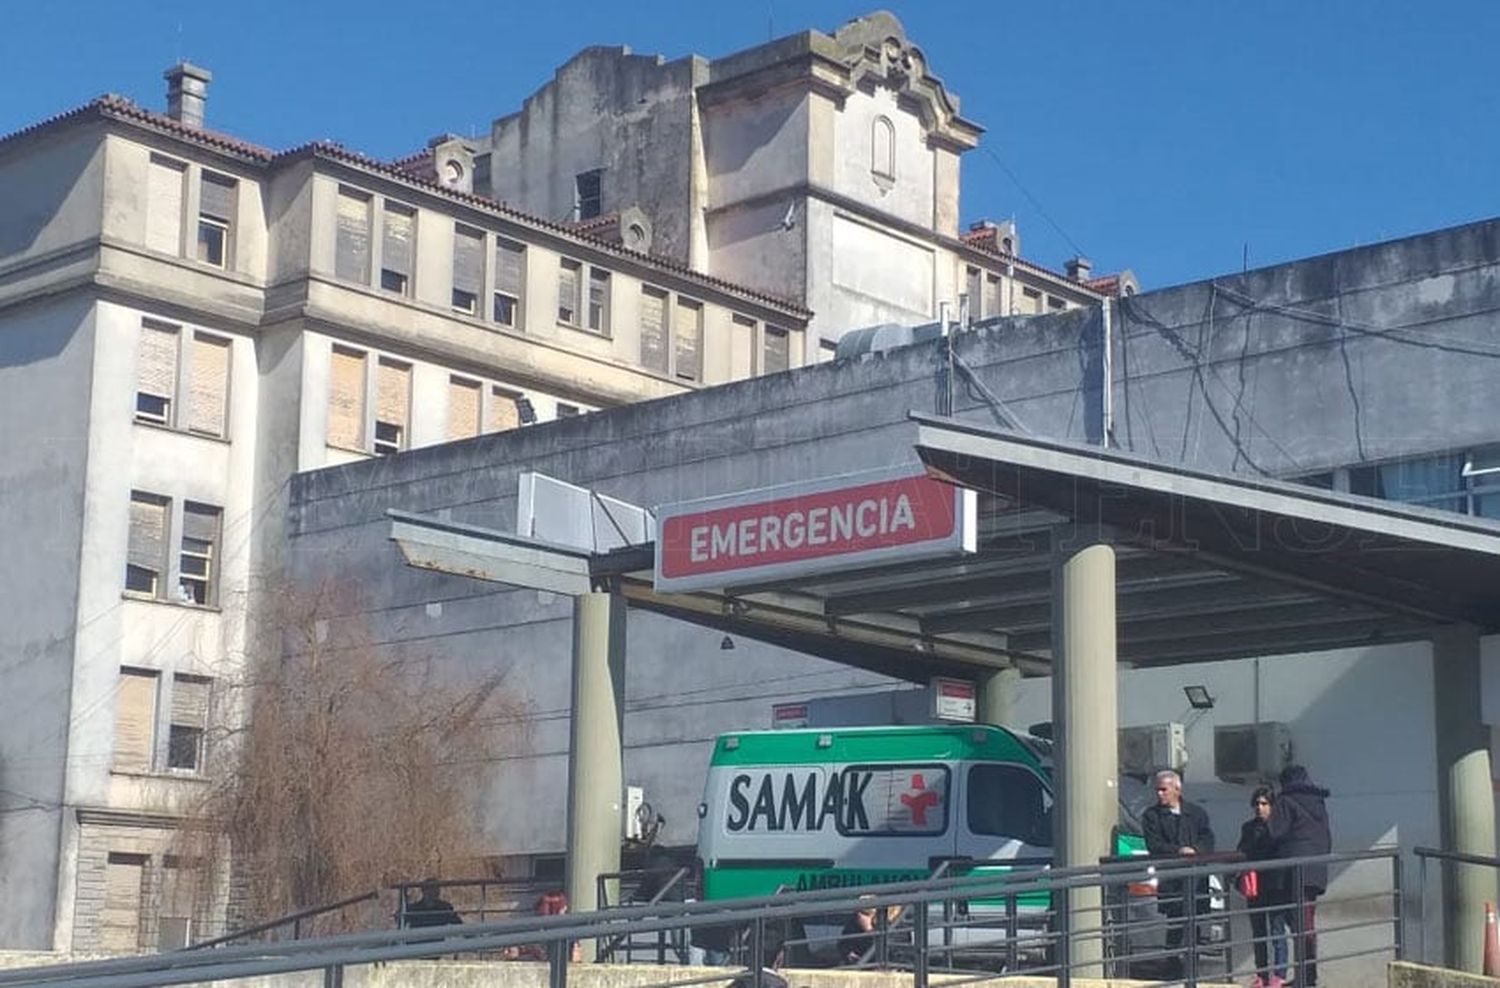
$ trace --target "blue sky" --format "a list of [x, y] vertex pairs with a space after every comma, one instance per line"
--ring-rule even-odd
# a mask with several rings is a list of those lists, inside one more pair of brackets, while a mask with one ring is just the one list
[[[1231, 3], [1099, 2], [945, 2], [890, 3], [970, 118], [988, 128], [981, 147], [964, 158], [963, 219], [1017, 217], [1026, 257], [1056, 267], [1080, 247], [1101, 271], [1131, 266], [1148, 289], [1238, 270], [1246, 247], [1252, 267], [1475, 220], [1499, 213], [1500, 92], [1492, 68], [1500, 35], [1500, 3], [1297, 0]], [[435, 5], [310, 0], [242, 3], [0, 0], [0, 132], [8, 132], [112, 90], [157, 109], [165, 102], [161, 70], [183, 55], [213, 70], [209, 125], [276, 148], [324, 137], [382, 158], [407, 153], [441, 131], [478, 132], [515, 107], [577, 49], [592, 44], [627, 44], [638, 52], [719, 55], [805, 28], [831, 29], [875, 5], [824, 0], [716, 4], [681, 0]]]

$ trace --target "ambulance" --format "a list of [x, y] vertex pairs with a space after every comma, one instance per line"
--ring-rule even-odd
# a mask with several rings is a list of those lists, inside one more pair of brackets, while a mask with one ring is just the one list
[[[1053, 791], [1046, 743], [994, 726], [967, 724], [863, 727], [736, 732], [717, 737], [699, 810], [698, 852], [703, 864], [703, 892], [706, 900], [769, 895], [785, 890], [844, 888], [926, 878], [945, 861], [953, 861], [949, 874], [969, 874], [998, 866], [1004, 869], [1044, 866], [1051, 862]], [[1145, 853], [1135, 815], [1122, 805], [1114, 843], [1116, 854]]]

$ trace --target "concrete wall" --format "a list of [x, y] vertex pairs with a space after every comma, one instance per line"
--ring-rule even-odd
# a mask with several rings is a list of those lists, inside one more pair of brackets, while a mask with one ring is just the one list
[[6, 620], [0, 623], [0, 671], [6, 686], [0, 693], [0, 897], [29, 906], [0, 912], [0, 942], [42, 949], [52, 947], [59, 840], [64, 810], [64, 774], [73, 757], [67, 748], [82, 538], [83, 497], [88, 455], [88, 398], [92, 373], [94, 321], [90, 306], [80, 298], [19, 306], [0, 314], [0, 405], [6, 455], [0, 459], [0, 498], [5, 504], [0, 523], [11, 564], [0, 568], [0, 599], [26, 604], [8, 607]]

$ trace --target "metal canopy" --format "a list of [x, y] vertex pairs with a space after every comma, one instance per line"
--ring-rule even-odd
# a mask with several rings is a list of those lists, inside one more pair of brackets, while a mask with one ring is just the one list
[[[979, 491], [979, 552], [964, 557], [840, 572], [770, 585], [678, 594], [658, 593], [652, 586], [653, 545], [633, 546], [587, 557], [589, 585], [617, 587], [634, 606], [916, 682], [1014, 665], [1030, 675], [1050, 672], [1053, 566], [1069, 548], [1105, 540], [1117, 548], [1118, 659], [1141, 667], [1424, 639], [1439, 625], [1469, 622], [1485, 633], [1500, 628], [1500, 525], [1483, 520], [1278, 482], [1194, 471], [1110, 450], [1051, 441], [914, 413], [917, 453], [933, 475]], [[401, 515], [393, 533], [413, 563], [508, 582], [536, 566], [572, 587], [581, 576], [578, 553], [537, 543], [545, 563], [517, 536]], [[476, 565], [492, 551], [513, 559], [508, 568]]]

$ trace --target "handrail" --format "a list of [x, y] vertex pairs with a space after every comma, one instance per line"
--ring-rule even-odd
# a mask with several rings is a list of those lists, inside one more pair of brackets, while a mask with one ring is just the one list
[[[175, 952], [151, 956], [37, 967], [0, 972], [0, 984], [66, 981], [111, 988], [145, 988], [315, 969], [344, 964], [420, 958], [495, 949], [537, 942], [600, 938], [619, 932], [653, 932], [686, 926], [760, 922], [826, 913], [829, 905], [849, 906], [858, 901], [877, 907], [936, 901], [951, 895], [974, 897], [1000, 892], [1059, 891], [1095, 885], [1104, 877], [1122, 878], [1169, 862], [1139, 858], [1134, 872], [1122, 866], [1097, 866], [901, 882], [865, 887], [858, 892], [842, 889], [805, 891], [779, 896], [621, 908], [602, 912], [526, 917], [476, 925], [356, 933], [299, 941], [229, 947], [206, 955]], [[1401, 852], [1395, 847], [1277, 860], [1284, 867], [1397, 858]], [[1172, 870], [1183, 878], [1223, 871], [1223, 865], [1199, 865], [1186, 858], [1187, 866]]]
[[371, 890], [364, 893], [324, 905], [312, 907], [208, 940], [191, 944], [178, 949], [184, 951], [193, 951], [212, 947], [269, 931], [290, 924], [296, 924], [302, 920], [334, 911], [362, 902], [378, 898], [380, 890]]
[[[655, 905], [691, 871], [687, 866], [681, 866], [673, 873], [672, 878], [663, 885], [644, 905]], [[610, 958], [615, 950], [630, 937], [630, 933], [618, 934], [609, 941], [598, 956], [598, 960], [606, 960]], [[641, 869], [648, 874], [657, 874], [666, 869]], [[617, 878], [629, 872], [622, 872], [612, 876]], [[601, 888], [606, 876], [600, 875]]]
[[1500, 857], [1490, 857], [1428, 847], [1419, 847], [1413, 848], [1413, 854], [1419, 858], [1432, 858], [1459, 863], [1500, 868]]

